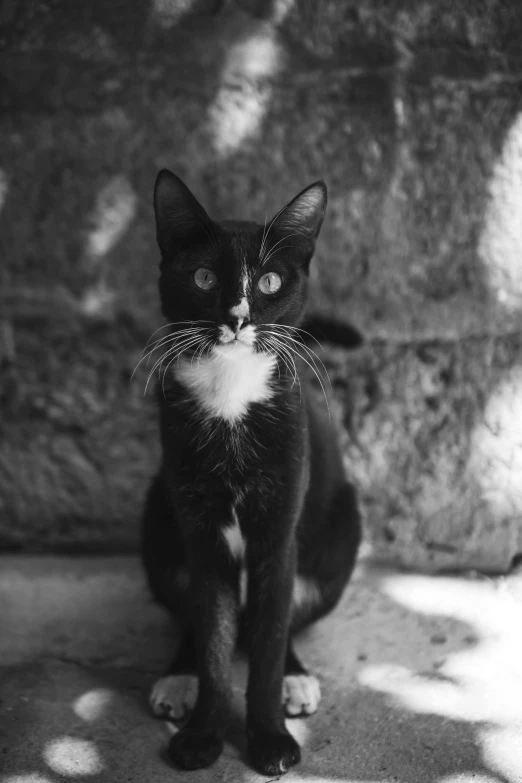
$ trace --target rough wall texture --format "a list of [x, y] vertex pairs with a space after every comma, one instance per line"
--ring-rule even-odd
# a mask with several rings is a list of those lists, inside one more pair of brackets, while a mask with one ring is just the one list
[[126, 549], [135, 546], [138, 512], [146, 484], [157, 462], [154, 405], [142, 396], [146, 372], [128, 381], [148, 335], [161, 324], [156, 303], [156, 262], [150, 194], [157, 169], [167, 165], [185, 178], [213, 215], [263, 219], [309, 182], [322, 176], [329, 184], [330, 204], [314, 267], [311, 308], [357, 325], [367, 343], [356, 355], [329, 349], [327, 356], [349, 466], [357, 478], [366, 507], [368, 536], [375, 554], [421, 566], [505, 569], [522, 546], [522, 383], [520, 324], [522, 320], [522, 172], [521, 55], [522, 9], [517, 0], [389, 1], [289, 0], [271, 3], [164, 0], [86, 4], [28, 0], [5, 4], [0, 17], [0, 348], [1, 352], [0, 539], [4, 548]]

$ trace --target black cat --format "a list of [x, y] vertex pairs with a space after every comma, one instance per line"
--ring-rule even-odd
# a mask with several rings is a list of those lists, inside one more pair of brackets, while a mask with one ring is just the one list
[[162, 388], [159, 393], [163, 463], [149, 491], [143, 522], [143, 560], [154, 595], [176, 615], [183, 629], [182, 643], [168, 676], [158, 682], [150, 694], [154, 713], [177, 719], [190, 712], [189, 720], [170, 741], [169, 756], [180, 768], [193, 769], [210, 765], [222, 752], [231, 687], [231, 659], [237, 642], [245, 647], [249, 662], [246, 726], [250, 761], [261, 774], [278, 775], [300, 760], [300, 748], [285, 727], [284, 717], [315, 712], [320, 697], [318, 680], [307, 673], [292, 650], [291, 636], [330, 611], [339, 600], [352, 571], [360, 539], [360, 519], [353, 487], [346, 481], [336, 437], [325, 410], [313, 403], [296, 374], [300, 355], [311, 365], [311, 356], [298, 336], [306, 302], [309, 266], [327, 205], [326, 185], [319, 181], [302, 191], [265, 226], [247, 222], [213, 222], [180, 179], [164, 169], [157, 177], [154, 199], [158, 241], [162, 257], [159, 287], [168, 333], [154, 344], [161, 350]]

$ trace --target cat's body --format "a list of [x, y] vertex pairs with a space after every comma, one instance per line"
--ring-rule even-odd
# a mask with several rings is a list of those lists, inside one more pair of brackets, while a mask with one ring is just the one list
[[[325, 188], [320, 183], [306, 190], [278, 215], [267, 231], [254, 224], [213, 224], [179, 180], [164, 172], [158, 178], [155, 200], [159, 242], [163, 257], [161, 291], [164, 315], [176, 324], [163, 346], [176, 345], [159, 397], [164, 463], [150, 490], [143, 522], [143, 559], [153, 592], [180, 620], [185, 633], [169, 679], [157, 685], [151, 697], [155, 710], [179, 718], [185, 707], [194, 707], [186, 726], [172, 738], [168, 754], [183, 769], [209, 765], [221, 751], [230, 694], [231, 657], [239, 638], [248, 653], [247, 730], [250, 758], [257, 769], [266, 774], [282, 773], [299, 760], [299, 747], [284, 726], [284, 701], [287, 714], [311, 713], [320, 698], [317, 680], [307, 674], [290, 647], [291, 634], [330, 611], [339, 599], [353, 568], [360, 536], [359, 516], [353, 487], [345, 480], [340, 452], [328, 416], [296, 382], [289, 352], [306, 300], [307, 270], [326, 204]], [[299, 237], [288, 251], [288, 236]], [[179, 323], [191, 326], [179, 333]]]

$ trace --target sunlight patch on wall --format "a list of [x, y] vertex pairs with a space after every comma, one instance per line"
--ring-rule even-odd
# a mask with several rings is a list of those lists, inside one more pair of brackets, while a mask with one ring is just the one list
[[84, 293], [81, 300], [81, 309], [84, 314], [92, 317], [96, 316], [100, 317], [111, 312], [116, 295], [114, 291], [108, 287], [102, 278], [97, 284], [88, 288]]
[[113, 696], [112, 692], [107, 689], [93, 689], [83, 694], [74, 701], [73, 708], [76, 715], [87, 722], [91, 722], [100, 718], [104, 713], [106, 708], [112, 700]]
[[489, 285], [498, 303], [509, 311], [516, 311], [522, 304], [522, 116], [522, 112], [516, 119], [506, 137], [501, 155], [495, 166], [489, 188], [489, 202], [486, 212], [483, 232], [479, 244], [479, 253]]
[[6, 172], [0, 168], [0, 214], [2, 211], [7, 197], [8, 189], [9, 191], [8, 178]]
[[129, 228], [136, 212], [138, 199], [128, 179], [123, 174], [111, 178], [105, 187], [99, 192], [94, 209], [90, 217], [91, 229], [88, 233], [84, 253], [83, 263], [93, 277], [98, 278], [84, 292], [80, 304], [83, 313], [88, 316], [103, 316], [112, 314], [112, 306], [116, 293], [110, 289], [106, 281], [106, 274], [103, 262], [106, 256], [122, 238]]
[[105, 255], [117, 244], [128, 229], [136, 211], [137, 203], [137, 197], [128, 179], [123, 175], [119, 175], [112, 178], [103, 189], [99, 192], [91, 219], [93, 226], [87, 237], [86, 254], [93, 261], [99, 259]]
[[[487, 403], [482, 420], [473, 433], [471, 439], [471, 455], [468, 467], [474, 479], [480, 486], [482, 498], [486, 503], [496, 519], [522, 516], [522, 368], [515, 368], [505, 376]], [[522, 270], [522, 255], [519, 266]], [[522, 226], [522, 213], [519, 220]], [[516, 540], [513, 545], [516, 549]]]
[[71, 777], [98, 774], [104, 769], [97, 750], [93, 742], [65, 736], [47, 743], [43, 754], [46, 762], [51, 769], [58, 774]]
[[256, 133], [266, 112], [272, 91], [272, 87], [269, 80], [279, 68], [280, 50], [274, 39], [273, 30], [265, 33], [253, 36], [233, 47], [229, 53], [222, 77], [222, 85], [213, 103], [209, 109], [209, 116], [213, 137], [214, 148], [221, 157], [226, 157], [235, 151], [242, 142]]
[[221, 74], [221, 86], [214, 101], [209, 108], [208, 114], [214, 149], [222, 157], [226, 157], [235, 152], [242, 143], [256, 134], [267, 111], [272, 94], [272, 82], [282, 66], [282, 49], [277, 40], [277, 26], [281, 24], [293, 5], [293, 0], [275, 3], [272, 18], [269, 22], [260, 23], [258, 31], [231, 47]]
[[195, 0], [153, 0], [152, 8], [153, 20], [164, 29], [169, 29], [176, 25], [180, 20], [193, 6]]

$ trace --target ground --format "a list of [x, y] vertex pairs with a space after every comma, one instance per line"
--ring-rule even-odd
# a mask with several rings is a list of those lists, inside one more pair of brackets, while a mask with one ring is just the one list
[[[522, 593], [516, 576], [493, 580], [476, 575], [437, 577], [381, 570], [362, 564], [338, 609], [299, 640], [298, 647], [304, 660], [320, 679], [323, 696], [317, 715], [287, 722], [303, 748], [303, 762], [286, 775], [287, 781], [366, 783], [515, 783], [522, 780], [522, 684], [519, 665], [522, 655]], [[0, 607], [2, 612], [0, 719], [0, 783], [55, 783], [73, 778], [114, 783], [180, 780], [185, 775], [193, 783], [266, 780], [251, 770], [246, 759], [243, 725], [244, 662], [238, 661], [235, 670], [235, 710], [224, 753], [210, 770], [182, 774], [168, 766], [163, 750], [174, 727], [151, 716], [146, 702], [149, 688], [167, 663], [174, 639], [170, 618], [149, 598], [137, 559], [129, 558], [13, 557], [3, 558], [0, 569]]]

